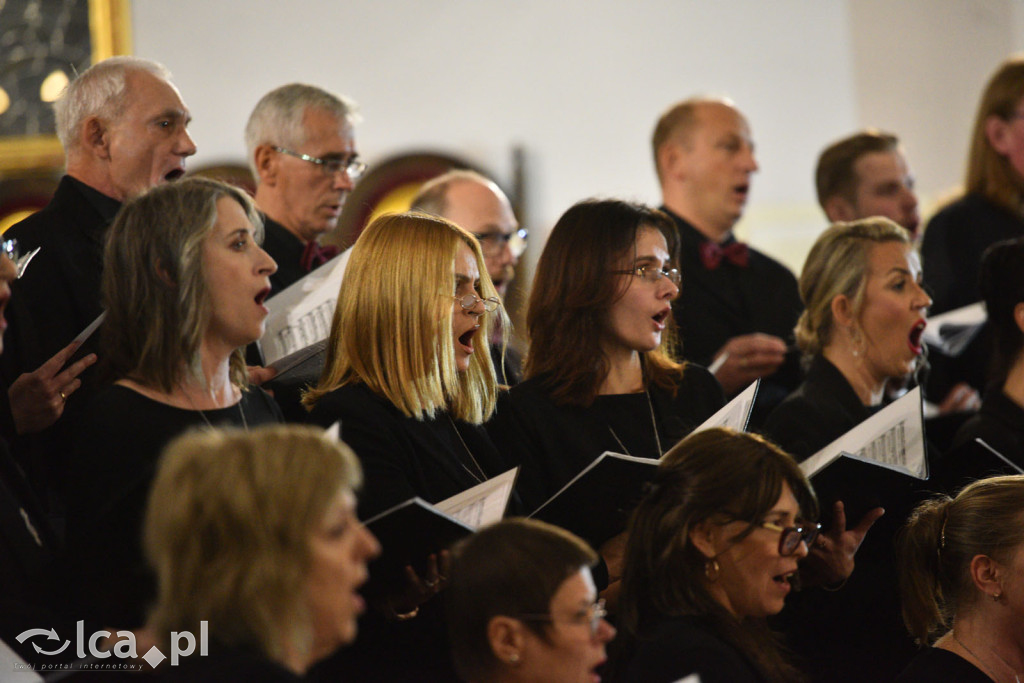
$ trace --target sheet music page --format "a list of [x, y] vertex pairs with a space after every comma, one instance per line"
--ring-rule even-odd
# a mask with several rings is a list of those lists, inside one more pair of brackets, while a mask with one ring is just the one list
[[841, 455], [882, 466], [921, 479], [927, 479], [928, 475], [920, 387], [915, 388], [843, 435], [816, 454], [799, 465], [808, 477], [812, 476]]
[[760, 379], [758, 379], [731, 400], [692, 432], [693, 433], [716, 427], [727, 427], [740, 432], [745, 432], [760, 383]]
[[487, 480], [480, 484], [438, 503], [434, 507], [441, 512], [446, 514], [475, 529], [502, 519], [516, 479], [518, 467]]
[[350, 251], [349, 249], [266, 301], [266, 305], [270, 312], [266, 320], [265, 332], [259, 341], [266, 365], [272, 365], [280, 359], [327, 338], [329, 334], [340, 288]]
[[981, 326], [987, 319], [987, 312], [984, 302], [979, 302], [947, 312], [943, 314], [928, 318], [928, 324], [921, 338], [924, 342], [951, 356], [958, 356], [978, 332]]

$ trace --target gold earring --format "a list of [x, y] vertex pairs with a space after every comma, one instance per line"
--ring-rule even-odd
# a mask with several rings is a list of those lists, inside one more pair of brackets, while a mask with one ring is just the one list
[[716, 560], [712, 558], [705, 563], [704, 570], [705, 575], [709, 582], [713, 583], [716, 582], [719, 577], [720, 567]]
[[508, 663], [512, 665], [516, 665], [520, 662], [520, 657], [518, 653], [512, 652], [508, 657]]

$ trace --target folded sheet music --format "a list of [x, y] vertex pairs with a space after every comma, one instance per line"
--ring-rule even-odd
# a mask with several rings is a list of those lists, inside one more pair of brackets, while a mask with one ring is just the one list
[[956, 309], [933, 317], [929, 317], [927, 326], [922, 336], [922, 340], [930, 346], [937, 349], [947, 356], [959, 356], [977, 334], [987, 319], [987, 312], [983, 301], [968, 306]]
[[280, 359], [326, 339], [329, 335], [339, 291], [349, 256], [349, 249], [266, 301], [266, 305], [270, 312], [266, 320], [265, 331], [259, 342], [266, 366], [272, 365]]
[[761, 380], [757, 379], [754, 383], [742, 391], [692, 432], [695, 433], [716, 427], [727, 427], [739, 432], [746, 432]]

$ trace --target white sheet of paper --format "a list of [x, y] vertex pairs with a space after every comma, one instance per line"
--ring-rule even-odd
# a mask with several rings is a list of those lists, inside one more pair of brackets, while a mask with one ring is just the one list
[[267, 301], [266, 305], [270, 312], [266, 320], [265, 333], [259, 341], [266, 365], [271, 365], [282, 358], [329, 337], [334, 312], [340, 287], [351, 250], [346, 251], [304, 277]]
[[95, 319], [75, 337], [74, 342], [84, 343], [87, 339], [93, 335], [105, 318], [106, 315], [106, 311], [104, 311]]
[[982, 446], [1007, 465], [1015, 470], [1020, 474], [1024, 474], [1024, 469], [1022, 469], [997, 450], [988, 444], [981, 438], [975, 438], [976, 443]]
[[502, 519], [516, 479], [518, 468], [513, 469], [494, 477], [434, 505], [436, 509], [475, 529]]
[[731, 400], [692, 432], [693, 433], [716, 427], [727, 427], [740, 432], [746, 431], [752, 409], [761, 380], [758, 379]]
[[[959, 355], [978, 331], [980, 327], [987, 319], [987, 312], [984, 302], [979, 302], [929, 318], [927, 326], [922, 336], [922, 341], [948, 355], [954, 356]], [[955, 325], [958, 329], [954, 332], [943, 332], [943, 325]]]
[[0, 675], [0, 679], [14, 683], [33, 683], [42, 682], [43, 678], [37, 673], [18, 655], [4, 641], [0, 640]]
[[919, 387], [915, 387], [903, 396], [841, 436], [816, 454], [799, 464], [806, 476], [811, 477], [839, 457], [844, 456], [885, 467], [921, 479], [928, 479], [928, 466], [926, 457], [921, 392]]

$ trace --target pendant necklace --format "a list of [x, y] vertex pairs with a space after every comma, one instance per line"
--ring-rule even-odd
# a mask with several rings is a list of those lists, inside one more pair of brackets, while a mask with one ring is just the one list
[[[1001, 680], [989, 668], [980, 657], [976, 654], [962, 642], [953, 629], [952, 634], [954, 640], [981, 665], [985, 673], [995, 681]], [[1008, 663], [993, 650], [993, 654], [1008, 668], [1013, 672], [1015, 683], [1021, 683], [1019, 676]]]
[[[203, 410], [199, 409], [183, 386], [179, 382], [179, 387], [185, 395], [188, 402], [195, 411], [199, 413], [203, 420], [210, 429], [215, 429]], [[242, 426], [245, 431], [249, 431], [249, 430], [243, 406], [244, 396], [235, 404], [238, 406], [242, 422]]]
[[447, 418], [458, 439], [469, 458], [479, 474], [479, 476], [470, 469], [460, 457], [456, 456], [456, 459], [462, 467], [477, 483], [482, 483], [488, 478], [468, 447], [451, 417], [450, 414], [446, 413]]
[[[652, 401], [650, 396], [649, 389], [645, 387], [644, 393], [646, 398], [650, 413], [651, 422], [659, 459], [664, 453], [661, 443], [656, 424], [655, 414]], [[609, 424], [608, 428], [618, 444], [626, 455], [632, 455], [618, 436], [612, 427]]]

